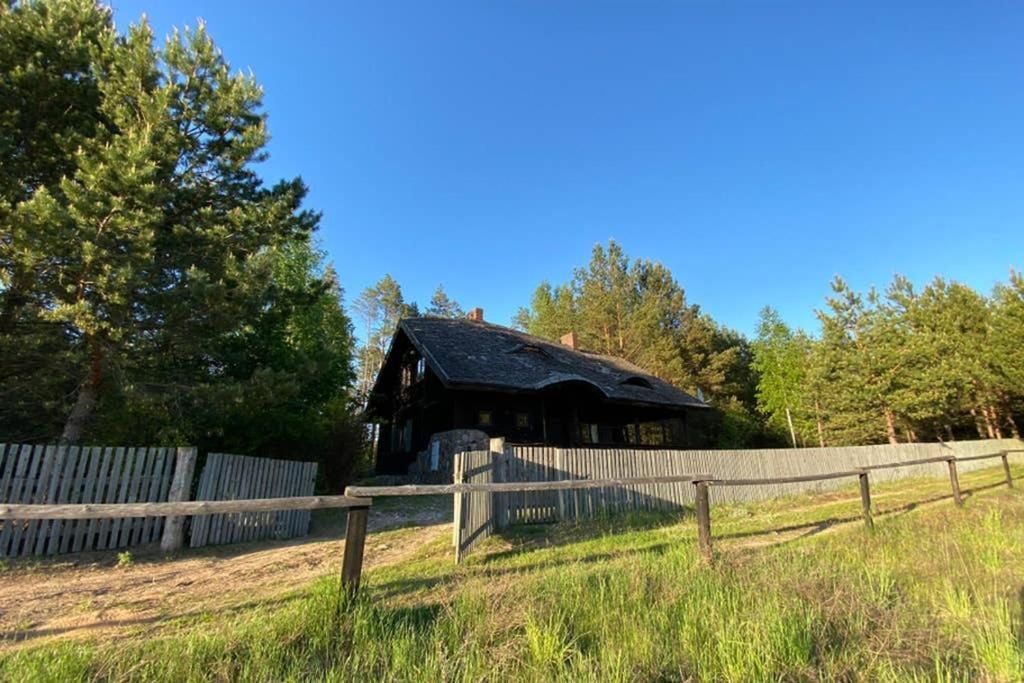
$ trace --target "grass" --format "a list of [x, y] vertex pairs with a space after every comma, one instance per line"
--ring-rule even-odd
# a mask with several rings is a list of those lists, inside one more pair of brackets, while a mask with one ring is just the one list
[[857, 522], [860, 504], [855, 489], [749, 505], [712, 506], [717, 562], [709, 568], [695, 553], [693, 518], [644, 513], [574, 524], [526, 527], [489, 541], [458, 568], [444, 539], [425, 547], [409, 562], [368, 572], [358, 599], [342, 599], [335, 581], [324, 579], [286, 601], [258, 605], [239, 615], [210, 614], [123, 642], [63, 642], [13, 651], [0, 661], [0, 677], [16, 681], [135, 680], [348, 681], [352, 680], [815, 681], [1019, 681], [1024, 679], [1024, 491], [978, 487], [997, 483], [1002, 472], [990, 470], [962, 476], [962, 487], [976, 490], [961, 510], [951, 504], [944, 481], [902, 482], [876, 488], [876, 531], [870, 532]]

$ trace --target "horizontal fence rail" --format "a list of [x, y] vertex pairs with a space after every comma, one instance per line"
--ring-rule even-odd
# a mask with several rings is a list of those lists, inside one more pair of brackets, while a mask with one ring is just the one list
[[862, 472], [858, 470], [851, 470], [831, 473], [773, 478], [749, 479], [722, 479], [710, 478], [706, 479], [707, 483], [719, 486], [756, 486], [768, 484], [785, 484], [827, 480], [858, 476]]
[[0, 504], [0, 519], [105, 519], [186, 515], [200, 515], [288, 510], [307, 510], [336, 508], [367, 507], [372, 503], [367, 497], [358, 498], [342, 495], [212, 501], [193, 501], [158, 503], [114, 504], [24, 505], [10, 505]]
[[341, 577], [343, 589], [354, 594], [360, 582], [369, 509], [373, 502], [369, 497], [357, 498], [343, 495], [215, 501], [189, 501], [165, 503], [70, 505], [0, 505], [0, 520], [75, 519], [115, 519], [158, 516], [164, 517], [292, 510], [308, 510], [334, 508], [348, 508], [348, 516]]
[[646, 484], [677, 483], [688, 483], [697, 480], [710, 480], [709, 475], [680, 475], [676, 476], [644, 477], [631, 477], [612, 479], [589, 479], [529, 482], [440, 484], [382, 486], [350, 486], [345, 488], [345, 495], [354, 497], [367, 496], [397, 496], [442, 495], [476, 492], [515, 492], [572, 490]]

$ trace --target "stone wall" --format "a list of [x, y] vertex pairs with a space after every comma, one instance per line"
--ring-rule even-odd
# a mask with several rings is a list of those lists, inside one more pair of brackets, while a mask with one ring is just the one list
[[437, 433], [431, 436], [428, 446], [425, 450], [419, 453], [414, 463], [410, 465], [409, 472], [410, 478], [421, 483], [451, 483], [453, 475], [453, 455], [458, 452], [488, 450], [491, 438], [483, 431], [472, 429], [457, 429]]

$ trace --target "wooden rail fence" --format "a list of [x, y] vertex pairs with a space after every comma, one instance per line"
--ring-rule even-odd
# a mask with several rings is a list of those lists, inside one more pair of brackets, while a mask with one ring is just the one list
[[[650, 450], [582, 448], [563, 449], [546, 446], [508, 445], [490, 448], [495, 454], [495, 482], [628, 478], [706, 473], [719, 480], [761, 480], [759, 484], [714, 487], [709, 491], [712, 503], [753, 501], [827, 490], [842, 485], [841, 479], [811, 476], [880, 465], [894, 465], [877, 472], [872, 481], [894, 481], [905, 477], [945, 476], [944, 457], [958, 456], [963, 472], [986, 465], [969, 459], [974, 455], [1021, 449], [1019, 439], [992, 439], [976, 441], [795, 449], [694, 450]], [[499, 529], [512, 524], [590, 518], [602, 513], [629, 510], [676, 510], [694, 505], [695, 489], [690, 485], [642, 484], [610, 489], [581, 492], [529, 492], [495, 495], [495, 523]]]
[[[397, 496], [454, 494], [574, 491], [647, 485], [667, 485], [692, 484], [698, 528], [698, 547], [707, 561], [713, 560], [709, 489], [714, 486], [753, 486], [807, 481], [811, 476], [826, 479], [859, 477], [865, 524], [873, 529], [869, 478], [872, 472], [897, 467], [911, 467], [921, 462], [879, 464], [847, 471], [764, 479], [717, 479], [705, 474], [689, 475], [536, 482], [477, 482], [440, 485], [370, 486], [349, 486], [343, 496], [323, 496], [217, 501], [194, 501], [155, 503], [88, 504], [0, 504], [0, 521], [73, 520], [120, 520], [128, 518], [164, 517], [332, 508], [348, 508], [348, 518], [341, 576], [343, 590], [353, 594], [358, 589], [362, 569], [368, 513], [373, 496]], [[957, 473], [958, 458], [949, 456], [939, 459], [927, 459], [928, 463], [947, 462], [955, 503], [962, 505]], [[1001, 457], [1008, 487], [1014, 486], [1007, 451], [965, 457], [966, 463]]]
[[342, 573], [342, 583], [350, 593], [357, 590], [361, 575], [368, 511], [373, 499], [366, 497], [357, 498], [343, 495], [214, 501], [197, 501], [113, 504], [0, 504], [0, 521], [31, 521], [48, 519], [69, 520], [101, 520], [120, 521], [124, 519], [156, 517], [176, 517], [238, 513], [253, 513], [340, 508], [348, 508], [348, 517]]

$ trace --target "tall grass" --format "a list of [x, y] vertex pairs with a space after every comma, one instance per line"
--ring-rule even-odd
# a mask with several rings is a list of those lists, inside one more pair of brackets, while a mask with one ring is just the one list
[[[336, 582], [324, 580], [283, 603], [258, 607], [233, 617], [214, 615], [118, 643], [67, 642], [16, 651], [0, 660], [0, 677], [16, 681], [132, 680], [349, 681], [353, 680], [718, 681], [841, 680], [886, 681], [1024, 680], [1024, 638], [1021, 621], [1024, 579], [1024, 495], [1003, 489], [972, 497], [964, 510], [941, 504], [879, 520], [874, 534], [856, 526], [765, 547], [746, 547], [742, 533], [763, 523], [756, 507], [716, 509], [715, 527], [721, 553], [711, 568], [695, 553], [693, 522], [638, 515], [624, 519], [529, 529], [504, 540], [497, 539], [463, 566], [452, 566], [449, 548], [435, 543], [409, 563], [368, 573], [363, 593], [355, 600], [341, 599]], [[800, 514], [809, 525], [836, 513], [825, 505]], [[856, 513], [857, 500], [838, 500], [828, 504]], [[769, 504], [764, 513], [783, 514]]]

